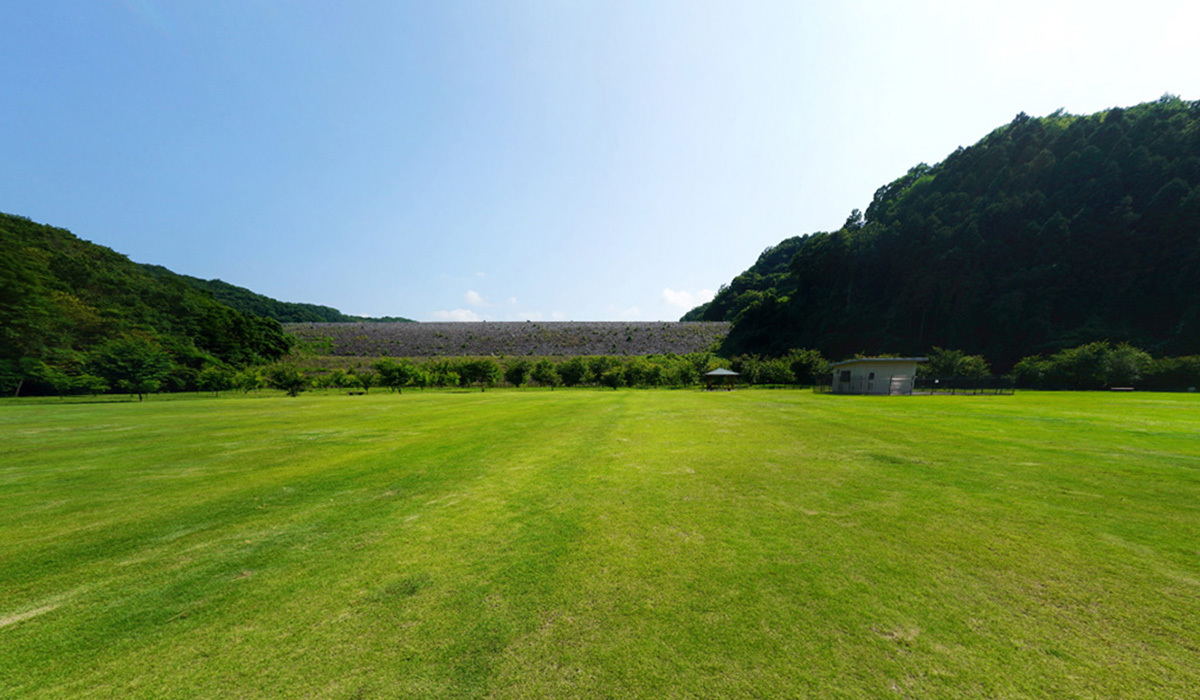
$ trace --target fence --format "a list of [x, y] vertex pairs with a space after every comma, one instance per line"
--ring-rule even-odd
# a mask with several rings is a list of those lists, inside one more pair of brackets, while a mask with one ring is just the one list
[[996, 376], [985, 376], [981, 377], [919, 377], [915, 379], [914, 393], [930, 395], [935, 394], [960, 395], [1012, 395], [1015, 391], [1015, 381], [1014, 377]]
[[[1013, 377], [993, 376], [983, 377], [918, 377], [913, 380], [911, 395], [1012, 395], [1015, 390], [1015, 381]], [[864, 394], [866, 380], [855, 380], [849, 383], [844, 383], [840, 391], [834, 391], [830, 382], [820, 383], [813, 386], [814, 393], [853, 393]]]

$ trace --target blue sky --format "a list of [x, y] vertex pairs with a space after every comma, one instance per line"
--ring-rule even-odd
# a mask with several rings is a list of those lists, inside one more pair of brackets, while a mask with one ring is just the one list
[[910, 2], [621, 2], [448, 2], [253, 0], [8, 0], [0, 5], [0, 91], [6, 113], [0, 135], [0, 210], [56, 225], [132, 257], [198, 277], [222, 279], [283, 300], [328, 304], [351, 314], [408, 316], [420, 320], [673, 320], [752, 264], [762, 250], [792, 235], [839, 228], [852, 208], [865, 209], [876, 189], [920, 162], [935, 163], [1023, 111], [1039, 117], [1061, 107], [1078, 114], [1153, 100], [1165, 93], [1200, 100], [1200, 3], [1162, 0], [1134, 3], [914, 0]]

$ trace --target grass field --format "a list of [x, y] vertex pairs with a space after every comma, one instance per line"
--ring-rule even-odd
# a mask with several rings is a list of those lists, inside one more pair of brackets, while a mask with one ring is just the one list
[[1022, 393], [1009, 397], [844, 397], [793, 391], [509, 391], [168, 400], [90, 404], [0, 402], [0, 695], [11, 697], [678, 698], [1186, 698], [1200, 689], [1200, 399], [1198, 395]]

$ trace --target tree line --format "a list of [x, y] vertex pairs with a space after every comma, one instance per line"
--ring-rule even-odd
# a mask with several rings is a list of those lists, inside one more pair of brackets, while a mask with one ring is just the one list
[[218, 279], [207, 280], [177, 273], [159, 265], [141, 264], [141, 268], [153, 276], [174, 278], [200, 290], [211, 293], [214, 299], [235, 310], [285, 323], [325, 322], [332, 323], [416, 323], [411, 319], [400, 317], [365, 317], [351, 316], [331, 307], [313, 304], [280, 301]]
[[708, 351], [676, 355], [621, 356], [603, 355], [562, 358], [435, 358], [420, 362], [405, 358], [378, 358], [366, 369], [304, 369], [292, 361], [219, 373], [216, 369], [200, 378], [201, 389], [208, 391], [240, 390], [248, 392], [267, 387], [284, 391], [294, 396], [309, 389], [340, 389], [368, 393], [375, 387], [401, 393], [406, 389], [455, 388], [486, 389], [499, 386], [517, 387], [534, 386], [554, 389], [558, 387], [633, 388], [685, 388], [701, 385], [704, 373], [718, 367], [732, 367], [742, 374], [741, 383], [803, 385], [823, 381], [828, 362], [815, 351], [797, 350], [782, 358], [747, 356], [726, 359]]
[[[682, 355], [620, 356], [579, 356], [563, 359], [537, 358], [436, 358], [420, 362], [405, 358], [379, 358], [367, 369], [302, 369], [294, 363], [283, 362], [261, 367], [250, 367], [236, 373], [202, 375], [200, 382], [204, 390], [217, 391], [238, 389], [247, 392], [266, 387], [282, 390], [294, 396], [309, 389], [342, 389], [368, 393], [374, 388], [401, 393], [406, 389], [445, 388], [539, 387], [656, 388], [683, 388], [701, 385], [704, 373], [722, 366], [739, 373], [739, 385], [807, 386], [828, 384], [832, 365], [817, 349], [793, 349], [779, 357], [744, 355], [726, 358], [710, 351]], [[1032, 356], [1021, 359], [1007, 376], [1020, 387], [1030, 389], [1094, 390], [1124, 387], [1148, 390], [1179, 391], [1200, 388], [1200, 356], [1153, 358], [1149, 353], [1129, 345], [1098, 341], [1044, 356]], [[920, 377], [950, 379], [978, 379], [992, 376], [992, 369], [985, 357], [935, 346], [918, 369]]]

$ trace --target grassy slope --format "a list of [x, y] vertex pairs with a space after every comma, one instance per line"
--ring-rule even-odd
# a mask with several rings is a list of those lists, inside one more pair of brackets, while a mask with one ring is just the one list
[[675, 391], [497, 391], [493, 392], [172, 401], [114, 404], [3, 403], [0, 416], [0, 694], [16, 696], [393, 697], [969, 697], [1183, 697], [1200, 684], [1200, 430], [1200, 397], [1190, 395], [1021, 394], [1000, 398], [867, 398], [760, 391], [715, 394]]

